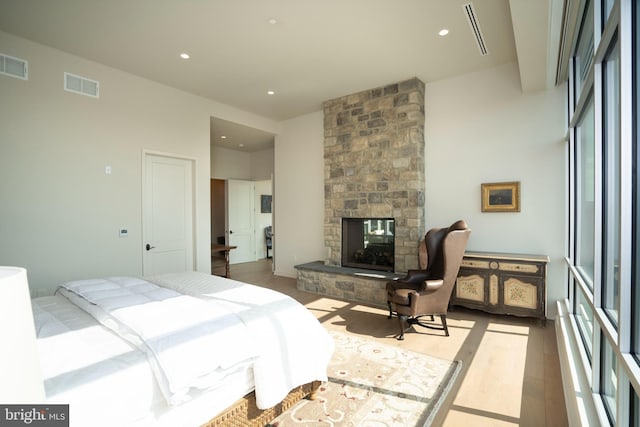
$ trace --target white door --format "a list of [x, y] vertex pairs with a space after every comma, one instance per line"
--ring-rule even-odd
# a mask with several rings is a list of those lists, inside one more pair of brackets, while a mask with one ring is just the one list
[[175, 272], [190, 271], [194, 269], [193, 242], [193, 165], [191, 160], [157, 155], [145, 154], [144, 165], [143, 190], [143, 274], [148, 275]]
[[237, 248], [230, 251], [229, 256], [230, 264], [256, 261], [255, 247], [254, 216], [254, 199], [255, 187], [253, 181], [227, 180], [227, 211], [228, 241], [230, 246], [237, 246]]

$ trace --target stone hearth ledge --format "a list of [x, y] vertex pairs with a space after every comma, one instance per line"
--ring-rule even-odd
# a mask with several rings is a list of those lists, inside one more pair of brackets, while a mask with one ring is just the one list
[[347, 300], [365, 303], [387, 308], [386, 295], [386, 283], [391, 280], [406, 276], [403, 274], [372, 270], [328, 265], [323, 261], [316, 261], [294, 266], [297, 271], [297, 289]]

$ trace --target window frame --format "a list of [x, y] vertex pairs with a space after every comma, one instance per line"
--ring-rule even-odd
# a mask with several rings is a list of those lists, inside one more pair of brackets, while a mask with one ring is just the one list
[[[582, 356], [577, 362], [586, 373], [599, 421], [604, 424], [629, 425], [632, 415], [640, 420], [640, 326], [634, 327], [634, 321], [640, 321], [640, 289], [632, 292], [634, 284], [640, 285], [640, 266], [633, 266], [634, 253], [640, 257], [640, 177], [633, 174], [634, 165], [640, 169], [640, 151], [634, 143], [639, 139], [635, 113], [640, 119], [640, 91], [632, 76], [640, 76], [640, 34], [634, 33], [633, 23], [640, 24], [640, 0], [614, 0], [612, 5], [605, 0], [592, 1], [579, 1], [583, 16], [591, 12], [584, 9], [592, 6], [594, 55], [588, 72], [579, 77], [575, 62], [576, 48], [589, 43], [580, 40], [582, 28], [574, 41], [572, 59], [569, 64], [568, 105], [569, 114], [568, 145], [568, 238], [566, 262], [568, 267], [567, 282], [567, 306], [575, 339], [579, 341], [580, 334], [579, 319], [575, 317], [579, 294], [593, 312], [592, 358], [586, 358], [587, 346], [584, 342], [576, 342]], [[579, 211], [581, 203], [579, 189], [579, 158], [577, 126], [589, 105], [589, 95], [594, 97], [594, 126], [596, 158], [595, 184], [594, 267], [592, 289], [585, 281], [577, 265], [578, 254]], [[605, 62], [617, 42], [619, 46], [618, 82], [619, 86], [619, 160], [611, 161], [610, 151], [606, 156], [604, 150], [611, 150], [611, 141], [605, 134], [609, 117], [605, 117], [604, 84]], [[611, 248], [619, 251], [618, 306], [617, 319], [611, 316], [611, 299], [604, 298], [606, 274], [612, 275]], [[615, 379], [615, 417], [609, 420], [604, 399], [606, 370], [605, 361], [617, 369], [611, 379]], [[604, 185], [611, 187], [611, 179], [617, 172], [619, 177], [619, 213], [607, 205], [613, 200]], [[616, 233], [611, 235], [612, 227], [619, 227], [619, 246], [615, 246]], [[607, 361], [603, 355], [604, 350], [611, 352], [612, 361]], [[584, 18], [577, 19], [581, 26]], [[612, 214], [618, 223], [611, 219]]]

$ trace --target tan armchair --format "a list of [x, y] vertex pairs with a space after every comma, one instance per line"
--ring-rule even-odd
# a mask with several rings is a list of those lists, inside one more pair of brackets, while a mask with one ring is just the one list
[[[445, 331], [445, 335], [449, 336], [446, 320], [446, 316], [450, 298], [471, 231], [463, 220], [459, 220], [447, 228], [434, 228], [428, 231], [419, 246], [419, 258], [420, 270], [409, 270], [406, 276], [395, 281], [388, 282], [386, 286], [390, 320], [396, 312], [400, 324], [400, 332], [398, 339], [403, 340], [407, 323]], [[435, 315], [440, 316], [442, 326], [424, 323], [419, 319], [423, 316], [430, 316], [433, 321]]]

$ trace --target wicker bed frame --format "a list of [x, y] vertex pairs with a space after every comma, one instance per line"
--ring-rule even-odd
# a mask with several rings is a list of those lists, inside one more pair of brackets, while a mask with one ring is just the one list
[[249, 393], [211, 420], [201, 427], [263, 427], [278, 416], [294, 405], [303, 398], [307, 397], [312, 401], [315, 397], [315, 393], [321, 384], [319, 380], [295, 388], [278, 404], [271, 408], [263, 410], [257, 408], [255, 398], [254, 392]]

